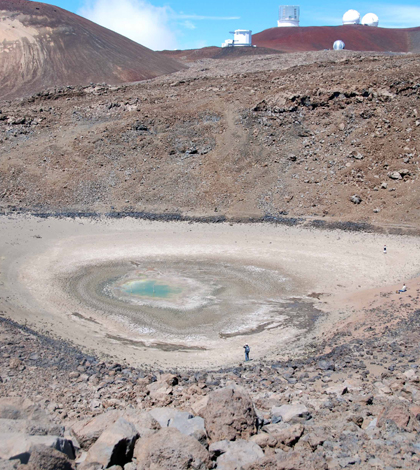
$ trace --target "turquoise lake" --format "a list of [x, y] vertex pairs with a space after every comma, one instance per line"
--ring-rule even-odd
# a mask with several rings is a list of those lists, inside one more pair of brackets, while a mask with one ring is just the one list
[[166, 284], [161, 283], [155, 280], [134, 280], [126, 283], [121, 286], [121, 290], [126, 294], [144, 297], [167, 298], [172, 295], [181, 293], [182, 289], [178, 287], [174, 287]]

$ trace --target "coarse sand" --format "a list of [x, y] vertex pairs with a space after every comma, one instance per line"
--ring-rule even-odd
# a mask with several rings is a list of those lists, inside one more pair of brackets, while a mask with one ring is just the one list
[[[23, 216], [1, 216], [0, 224], [0, 314], [21, 323], [26, 323], [35, 329], [72, 342], [88, 352], [139, 366], [151, 365], [166, 368], [208, 368], [231, 365], [243, 360], [243, 344], [251, 345], [251, 359], [286, 358], [310, 352], [311, 345], [344, 326], [363, 321], [368, 306], [380, 307], [383, 291], [393, 296], [404, 281], [410, 290], [417, 286], [420, 261], [419, 239], [415, 237], [312, 229], [270, 224], [211, 224], [176, 222], [155, 222], [133, 219], [84, 218], [76, 219]], [[104, 286], [107, 270], [122, 267], [144, 274], [145, 270], [172, 280], [185, 290], [185, 297], [178, 296], [173, 306], [153, 299], [134, 304], [107, 296]], [[382, 253], [384, 243], [388, 248], [387, 254]]]

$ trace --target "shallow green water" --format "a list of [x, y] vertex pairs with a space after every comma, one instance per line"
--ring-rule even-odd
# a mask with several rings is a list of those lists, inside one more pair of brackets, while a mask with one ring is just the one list
[[134, 295], [144, 297], [167, 298], [172, 295], [181, 293], [182, 289], [178, 287], [174, 287], [163, 283], [159, 283], [159, 281], [153, 280], [143, 279], [145, 280], [136, 280], [130, 281], [126, 283], [121, 286], [121, 290], [125, 293], [130, 295]]

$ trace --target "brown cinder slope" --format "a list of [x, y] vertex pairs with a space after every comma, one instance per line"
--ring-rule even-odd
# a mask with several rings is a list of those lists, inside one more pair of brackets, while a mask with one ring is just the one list
[[103, 212], [142, 212], [225, 218], [270, 217], [308, 218], [420, 227], [420, 55], [341, 51], [320, 51], [247, 57], [229, 60], [208, 59], [199, 61], [186, 70], [131, 85], [114, 87], [96, 86], [65, 88], [11, 103], [0, 102], [0, 210]]
[[0, 0], [0, 98], [5, 99], [28, 95], [52, 86], [75, 85], [104, 82], [115, 84], [138, 81], [177, 71], [184, 67], [173, 59], [160, 56], [155, 52], [120, 35], [74, 14], [54, 6], [26, 0]]
[[263, 47], [227, 47], [223, 48], [214, 46], [199, 49], [183, 50], [167, 50], [161, 51], [158, 53], [170, 58], [173, 58], [184, 63], [189, 63], [204, 59], [223, 59], [228, 60], [259, 55], [265, 55], [280, 54], [283, 52], [275, 49], [270, 49]]
[[253, 35], [253, 43], [258, 47], [264, 47], [288, 52], [309, 51], [331, 49], [335, 40], [343, 40], [348, 50], [359, 51], [394, 52], [416, 52], [420, 51], [419, 37], [420, 33], [420, 28], [400, 29], [377, 28], [360, 25], [345, 25], [341, 26], [309, 27], [287, 28], [271, 28]]

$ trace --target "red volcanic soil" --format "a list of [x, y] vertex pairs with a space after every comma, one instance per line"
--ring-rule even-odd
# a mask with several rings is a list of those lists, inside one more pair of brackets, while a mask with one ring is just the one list
[[76, 85], [105, 82], [111, 84], [138, 81], [178, 71], [185, 67], [172, 59], [163, 56], [133, 41], [63, 9], [51, 5], [24, 0], [0, 0], [0, 98], [7, 99], [32, 94], [53, 86]]
[[282, 52], [278, 50], [261, 47], [228, 47], [224, 48], [213, 46], [200, 49], [182, 50], [178, 50], [170, 51], [166, 50], [158, 53], [168, 57], [173, 58], [182, 62], [193, 62], [202, 59], [234, 59], [247, 56], [278, 54]]
[[357, 25], [344, 25], [342, 26], [310, 27], [278, 27], [269, 29], [253, 35], [253, 42], [256, 46], [274, 49], [286, 52], [313, 51], [328, 49], [332, 49], [334, 41], [341, 40], [345, 43], [346, 49], [357, 51], [396, 52], [420, 52], [420, 28], [402, 29], [390, 29]]

